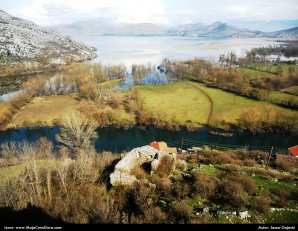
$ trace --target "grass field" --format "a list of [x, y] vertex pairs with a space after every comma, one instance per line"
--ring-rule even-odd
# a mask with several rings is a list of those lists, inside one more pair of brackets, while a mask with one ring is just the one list
[[[281, 66], [283, 72], [288, 72], [289, 68], [292, 67], [296, 69], [297, 71], [297, 66], [293, 64], [278, 64], [280, 65], [271, 66], [270, 68], [270, 72], [273, 73], [277, 73], [278, 67]], [[257, 69], [265, 71], [267, 70], [267, 66], [257, 66]]]
[[287, 94], [282, 92], [276, 91], [270, 91], [268, 99], [268, 101], [273, 103], [280, 104], [284, 104], [284, 101], [297, 101], [298, 103], [298, 96], [292, 95]]
[[282, 90], [282, 92], [298, 96], [298, 86], [294, 86], [292, 87], [286, 88]]
[[[262, 113], [265, 106], [270, 105], [277, 111], [289, 112], [289, 110], [267, 102], [255, 100], [240, 96], [235, 95], [216, 88], [210, 88], [198, 83], [189, 81], [160, 86], [156, 86], [148, 85], [139, 87], [141, 96], [144, 98], [144, 106], [148, 111], [152, 112], [153, 116], [162, 121], [178, 124], [182, 126], [187, 125], [191, 125], [195, 127], [200, 127], [205, 125], [208, 121], [209, 116], [211, 116], [211, 122], [216, 120], [221, 121], [226, 121], [227, 123], [237, 125], [239, 117], [243, 110], [248, 108], [255, 107]], [[32, 126], [52, 126], [56, 124], [60, 124], [61, 119], [70, 112], [75, 111], [79, 103], [74, 95], [61, 96], [39, 97], [32, 100], [32, 102], [17, 112], [6, 128]], [[133, 113], [129, 113], [125, 111], [125, 104], [116, 109], [108, 109], [113, 111], [115, 125], [131, 125], [135, 124], [135, 118]], [[280, 92], [275, 92], [270, 94], [271, 99], [276, 101], [291, 95]], [[0, 112], [4, 110], [8, 106], [0, 102]], [[120, 92], [124, 96], [128, 92]], [[223, 123], [217, 126], [224, 127]], [[295, 113], [298, 114], [297, 110]]]
[[[33, 99], [30, 104], [19, 110], [12, 119], [6, 128], [22, 127], [31, 126], [51, 126], [61, 124], [61, 119], [72, 112], [76, 111], [77, 108], [80, 102], [75, 95], [59, 95], [61, 96], [38, 97]], [[113, 109], [113, 116], [114, 120], [116, 126], [121, 124], [126, 125], [131, 125], [135, 124], [134, 114], [130, 114], [125, 111], [125, 107], [121, 104], [118, 109]], [[110, 110], [112, 110], [110, 107], [106, 107], [103, 112]]]
[[214, 107], [212, 119], [217, 119], [224, 120], [228, 122], [233, 124], [237, 124], [237, 120], [244, 109], [252, 107], [256, 107], [260, 111], [262, 112], [265, 106], [268, 105], [272, 106], [275, 110], [280, 111], [291, 111], [267, 102], [255, 100], [240, 96], [235, 95], [216, 88], [209, 88], [197, 83], [190, 83], [191, 85], [198, 86], [208, 94], [212, 99], [214, 103]]
[[241, 74], [249, 79], [267, 78], [272, 78], [277, 76], [274, 74], [268, 73], [266, 72], [253, 69], [245, 68], [239, 68]]
[[14, 127], [15, 124], [17, 127], [32, 126], [52, 126], [59, 122], [66, 115], [76, 110], [76, 106], [78, 105], [78, 101], [76, 100], [76, 96], [70, 95], [65, 96], [58, 96], [42, 97], [38, 97], [32, 100], [32, 102], [22, 109], [14, 116], [12, 120], [7, 127]]
[[175, 83], [170, 85], [158, 86], [141, 86], [140, 88], [141, 96], [144, 97], [145, 102], [145, 106], [150, 112], [155, 113], [159, 113], [163, 121], [169, 121], [174, 118], [181, 125], [187, 124], [187, 121], [192, 121], [193, 125], [198, 125], [206, 123], [207, 121], [211, 105], [210, 104], [207, 97], [201, 92], [195, 88], [190, 86], [185, 83]]
[[[197, 124], [204, 124], [206, 122], [211, 105], [206, 96], [195, 88], [198, 87], [210, 96], [213, 102], [213, 112], [211, 120], [223, 120], [229, 123], [238, 124], [237, 120], [244, 109], [255, 107], [261, 112], [263, 111], [265, 106], [268, 105], [272, 106], [276, 110], [285, 112], [289, 110], [267, 102], [255, 100], [240, 96], [235, 95], [216, 88], [208, 88], [201, 84], [192, 82], [185, 82], [181, 83], [175, 83], [165, 86], [144, 86], [140, 87], [141, 93], [145, 100], [145, 107], [152, 112], [162, 112], [164, 120], [169, 120], [174, 114], [181, 125], [185, 124], [187, 120], [191, 120]], [[287, 94], [279, 93], [285, 95]]]

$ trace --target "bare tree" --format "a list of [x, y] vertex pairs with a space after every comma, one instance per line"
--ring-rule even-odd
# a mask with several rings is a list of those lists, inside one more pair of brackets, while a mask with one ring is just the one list
[[89, 150], [91, 147], [92, 142], [96, 137], [97, 136], [95, 131], [96, 127], [95, 122], [93, 121], [88, 121], [82, 114], [78, 113], [74, 114], [74, 113], [64, 118], [62, 122], [64, 125], [60, 132], [56, 137], [57, 141], [68, 147], [68, 148], [73, 150], [79, 153], [83, 151]]

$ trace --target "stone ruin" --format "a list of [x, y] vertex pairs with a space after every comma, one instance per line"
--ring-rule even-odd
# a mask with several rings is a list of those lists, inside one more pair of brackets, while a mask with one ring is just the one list
[[176, 154], [170, 154], [166, 152], [158, 150], [148, 145], [142, 147], [136, 148], [132, 150], [128, 153], [116, 164], [114, 172], [110, 176], [110, 182], [113, 186], [118, 185], [131, 185], [138, 181], [135, 175], [131, 173], [133, 169], [137, 166], [141, 166], [145, 164], [150, 164], [151, 168], [151, 174], [155, 174], [158, 168], [161, 163], [161, 159], [165, 156], [169, 157], [166, 159], [171, 160], [172, 170], [174, 170], [177, 163], [185, 168], [186, 168], [186, 162], [182, 160], [177, 159]]

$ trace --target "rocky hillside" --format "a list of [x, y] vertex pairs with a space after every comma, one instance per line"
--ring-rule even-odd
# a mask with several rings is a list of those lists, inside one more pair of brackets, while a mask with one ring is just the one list
[[69, 37], [52, 32], [45, 28], [41, 27], [30, 21], [15, 17], [12, 16], [0, 10], [0, 63], [15, 63], [26, 60], [32, 60], [44, 63], [63, 63], [71, 61], [81, 61], [95, 58], [96, 56], [94, 53], [95, 49], [84, 44]]
[[295, 28], [292, 28], [284, 30], [268, 33], [267, 32], [265, 37], [282, 38], [298, 38], [298, 27], [293, 27]]
[[271, 32], [254, 31], [244, 28], [242, 28], [225, 23], [220, 22], [216, 22], [210, 25], [200, 24], [202, 23], [180, 25], [172, 28], [165, 28], [158, 25], [146, 23], [122, 26], [118, 25], [109, 25], [95, 21], [90, 21], [86, 22], [80, 22], [68, 25], [61, 25], [50, 28], [55, 31], [76, 36], [81, 35], [113, 35], [136, 36], [182, 36], [197, 37], [220, 38], [256, 38], [260, 37], [277, 38], [298, 38], [298, 32], [297, 28], [293, 28], [281, 31]]

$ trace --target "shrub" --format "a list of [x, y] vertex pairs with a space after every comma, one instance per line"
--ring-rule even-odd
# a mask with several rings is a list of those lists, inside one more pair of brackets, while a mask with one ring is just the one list
[[254, 180], [251, 178], [247, 176], [238, 174], [236, 174], [232, 176], [231, 175], [230, 180], [231, 180], [240, 184], [241, 184], [242, 187], [247, 193], [252, 194], [256, 192], [257, 190], [257, 186]]
[[185, 170], [187, 165], [186, 162], [178, 159], [177, 158], [175, 166], [177, 170], [178, 169], [182, 171], [184, 171]]
[[205, 197], [209, 197], [213, 196], [213, 195], [215, 191], [216, 185], [216, 181], [211, 177], [205, 174], [199, 173], [200, 174], [196, 174], [195, 179], [195, 187], [197, 192], [201, 194]]
[[108, 103], [111, 108], [115, 109], [119, 108], [122, 102], [122, 100], [120, 96], [120, 95], [113, 94], [108, 100]]
[[266, 197], [262, 196], [257, 196], [253, 198], [251, 205], [252, 209], [255, 210], [255, 211], [263, 214], [269, 212], [270, 210], [270, 205], [269, 201]]
[[172, 191], [172, 195], [177, 198], [181, 198], [181, 199], [189, 195], [190, 191], [190, 187], [187, 183], [175, 182], [174, 184], [173, 182]]
[[176, 222], [180, 222], [183, 221], [184, 223], [188, 223], [188, 220], [191, 218], [192, 214], [192, 206], [190, 206], [186, 200], [181, 200], [179, 201], [175, 201], [172, 206], [174, 215], [176, 219]]
[[256, 161], [260, 160], [264, 160], [262, 161], [266, 162], [268, 157], [268, 153], [260, 151], [248, 151], [250, 152], [245, 152], [245, 157], [248, 158], [255, 159]]
[[135, 177], [139, 180], [145, 179], [148, 175], [148, 173], [142, 168], [138, 166], [136, 166], [131, 170], [131, 174], [137, 176]]
[[240, 208], [244, 207], [247, 203], [247, 197], [245, 192], [243, 189], [241, 184], [236, 182], [224, 180], [217, 187], [216, 192], [214, 196], [215, 201], [220, 204], [228, 205], [234, 208]]
[[18, 109], [24, 106], [30, 102], [32, 100], [33, 96], [29, 93], [25, 92], [22, 92], [12, 97], [9, 102], [10, 102], [11, 105], [14, 109]]
[[245, 159], [244, 161], [243, 159], [243, 164], [244, 166], [253, 167], [256, 163], [256, 161], [252, 159]]
[[291, 172], [292, 168], [293, 168], [287, 161], [282, 159], [278, 159], [276, 162], [276, 165], [281, 169], [288, 172]]
[[286, 207], [288, 203], [289, 199], [290, 201], [290, 196], [291, 196], [289, 192], [282, 188], [278, 188], [271, 192], [275, 195], [275, 197], [276, 205], [280, 207]]
[[157, 167], [156, 172], [158, 175], [163, 176], [168, 176], [173, 169], [175, 163], [175, 159], [170, 155], [163, 155]]
[[167, 214], [157, 207], [150, 207], [145, 210], [143, 215], [135, 217], [132, 222], [132, 223], [143, 224], [159, 224], [166, 223], [167, 219]]
[[164, 195], [168, 196], [171, 191], [172, 185], [171, 181], [167, 176], [161, 177], [157, 175], [153, 175], [151, 181], [152, 179], [152, 184], [153, 182], [156, 186], [156, 191], [162, 195]]

